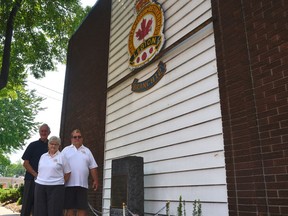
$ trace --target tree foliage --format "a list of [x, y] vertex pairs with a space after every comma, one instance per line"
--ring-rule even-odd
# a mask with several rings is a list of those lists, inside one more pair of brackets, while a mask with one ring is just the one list
[[4, 153], [9, 153], [12, 151], [20, 148], [25, 145], [24, 141], [30, 138], [31, 134], [37, 131], [38, 125], [39, 123], [33, 121], [35, 117], [39, 111], [44, 110], [39, 106], [43, 98], [36, 97], [34, 91], [29, 92], [23, 91], [17, 91], [17, 98], [10, 98], [8, 97], [4, 98], [0, 98], [0, 147]]
[[5, 176], [5, 173], [8, 167], [11, 163], [11, 161], [4, 155], [2, 150], [0, 150], [0, 176]]
[[10, 91], [14, 92], [16, 86], [21, 86], [25, 85], [24, 81], [27, 73], [33, 74], [35, 78], [40, 78], [45, 76], [45, 72], [54, 70], [56, 63], [64, 63], [66, 58], [66, 52], [69, 39], [87, 13], [89, 8], [83, 9], [78, 0], [55, 0], [51, 1], [47, 0], [5, 0], [0, 2], [0, 15], [1, 19], [0, 26], [0, 60], [3, 61], [3, 51], [8, 20], [12, 12], [13, 7], [20, 2], [20, 6], [14, 18], [13, 33], [13, 38], [11, 46], [11, 53], [8, 83], [11, 83], [6, 88], [6, 94], [9, 94]]
[[25, 168], [24, 168], [22, 163], [21, 160], [20, 160], [15, 163], [13, 163], [9, 165], [7, 170], [6, 177], [15, 177], [24, 176], [25, 174]]
[[[71, 36], [90, 9], [89, 7], [83, 9], [78, 0], [0, 0], [0, 15], [1, 19], [0, 26], [0, 62], [9, 59], [9, 71], [8, 82], [5, 88], [0, 90], [0, 147], [4, 153], [8, 153], [23, 146], [25, 140], [29, 139], [31, 134], [37, 129], [38, 123], [34, 122], [36, 114], [41, 110], [40, 106], [42, 98], [27, 90], [25, 81], [28, 73], [33, 74], [35, 78], [41, 78], [45, 76], [45, 72], [54, 70], [57, 63], [65, 63], [68, 41]], [[10, 50], [8, 54], [4, 50], [5, 41], [7, 42], [7, 34], [8, 30], [13, 30], [13, 35], [11, 39]], [[13, 18], [13, 25], [8, 25], [11, 20], [11, 15]], [[18, 10], [14, 10], [16, 5]], [[2, 71], [4, 63], [0, 69]], [[9, 53], [9, 58], [6, 57]]]
[[15, 177], [24, 176], [25, 174], [25, 168], [24, 168], [21, 160], [20, 159], [15, 163], [11, 163], [11, 161], [6, 157], [0, 153], [0, 163], [1, 161], [0, 168], [0, 176], [9, 177]]

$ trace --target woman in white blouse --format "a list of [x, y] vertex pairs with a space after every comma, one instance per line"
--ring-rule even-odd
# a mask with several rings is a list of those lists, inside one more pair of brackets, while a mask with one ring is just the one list
[[67, 160], [59, 150], [59, 146], [61, 145], [61, 139], [53, 135], [48, 142], [48, 152], [43, 154], [40, 159], [38, 167], [38, 173], [37, 178], [35, 178], [34, 208], [34, 216], [63, 216], [63, 207], [64, 203], [65, 189], [64, 184], [69, 178], [71, 173], [71, 169]]

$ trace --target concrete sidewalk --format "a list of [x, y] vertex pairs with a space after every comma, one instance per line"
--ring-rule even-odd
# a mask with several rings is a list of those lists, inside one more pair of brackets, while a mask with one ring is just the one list
[[20, 216], [20, 213], [13, 212], [13, 211], [2, 206], [0, 206], [0, 216]]

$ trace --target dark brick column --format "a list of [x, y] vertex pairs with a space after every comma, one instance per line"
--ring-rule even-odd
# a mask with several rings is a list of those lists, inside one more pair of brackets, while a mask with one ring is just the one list
[[89, 190], [89, 201], [92, 206], [101, 212], [102, 204], [103, 166], [104, 162], [105, 123], [106, 113], [106, 98], [107, 86], [108, 64], [110, 28], [111, 6], [111, 0], [98, 0], [96, 4], [70, 39], [67, 58], [67, 63], [62, 112], [61, 123], [61, 136], [64, 146], [71, 145], [70, 134], [75, 127], [80, 129], [84, 138], [84, 145], [88, 147], [92, 152], [98, 164], [99, 178], [100, 186], [96, 193], [92, 190]]
[[287, 191], [288, 185], [288, 145], [287, 141], [288, 127], [288, 44], [288, 24], [287, 19], [288, 1], [234, 0], [212, 0], [217, 61], [219, 77], [220, 93], [223, 122], [224, 139], [227, 175], [229, 211], [229, 215], [253, 215], [257, 216], [272, 215], [288, 215], [288, 195]]

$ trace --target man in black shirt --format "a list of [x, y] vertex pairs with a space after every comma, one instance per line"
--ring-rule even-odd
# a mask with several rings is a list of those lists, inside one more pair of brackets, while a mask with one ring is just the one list
[[41, 155], [47, 152], [48, 150], [48, 137], [50, 133], [50, 129], [48, 125], [46, 124], [42, 124], [39, 129], [40, 139], [29, 144], [22, 157], [24, 161], [23, 165], [26, 170], [24, 181], [24, 190], [23, 194], [22, 203], [21, 216], [28, 216], [33, 212], [34, 196], [34, 188], [35, 186], [34, 179], [37, 178], [38, 172], [38, 165]]

